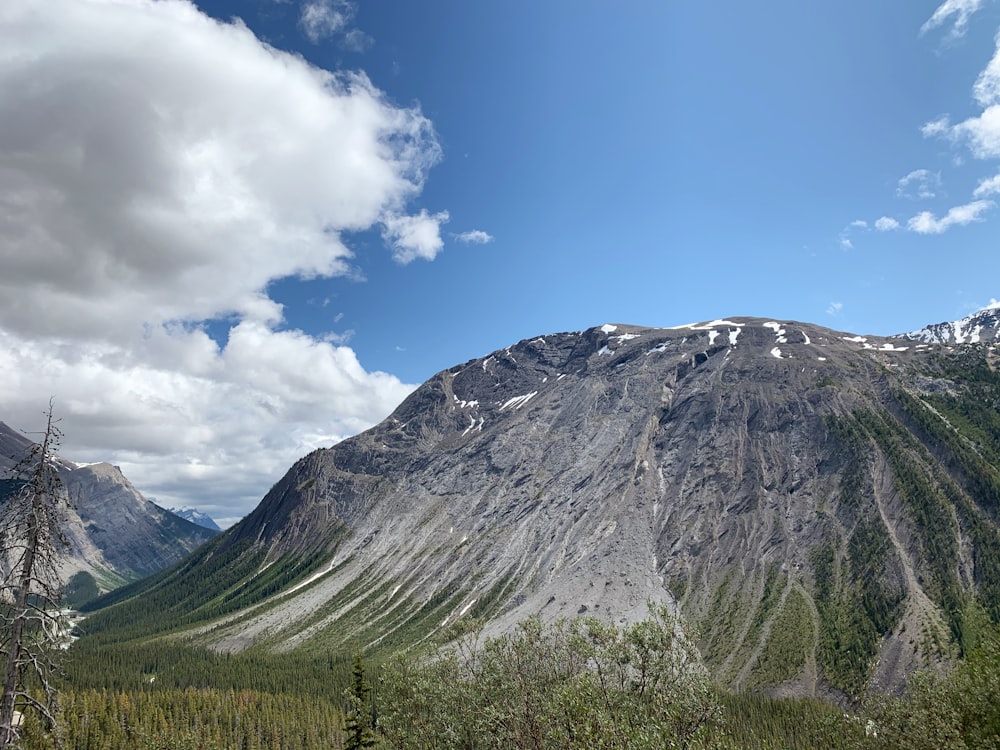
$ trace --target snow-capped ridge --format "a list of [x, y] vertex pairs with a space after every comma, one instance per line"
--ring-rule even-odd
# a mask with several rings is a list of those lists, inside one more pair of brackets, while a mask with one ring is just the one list
[[993, 300], [988, 306], [959, 320], [929, 325], [921, 329], [901, 334], [895, 337], [930, 344], [958, 345], [963, 344], [993, 343], [997, 340], [1000, 329], [1000, 302]]

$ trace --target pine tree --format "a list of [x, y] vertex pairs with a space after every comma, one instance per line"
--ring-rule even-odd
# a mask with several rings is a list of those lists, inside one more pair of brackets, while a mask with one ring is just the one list
[[346, 692], [348, 706], [345, 724], [346, 741], [344, 746], [345, 750], [361, 750], [372, 747], [376, 744], [372, 723], [369, 699], [371, 690], [366, 678], [364, 664], [359, 654], [355, 659], [352, 670], [352, 685]]
[[57, 566], [59, 553], [69, 544], [64, 533], [66, 502], [56, 462], [56, 453], [61, 437], [50, 402], [46, 415], [46, 428], [41, 442], [34, 444], [26, 456], [10, 470], [10, 480], [15, 489], [5, 501], [0, 529], [0, 632], [0, 657], [3, 667], [3, 691], [0, 697], [0, 748], [10, 747], [17, 742], [18, 725], [27, 709], [39, 714], [51, 728], [55, 727], [55, 694], [52, 679], [58, 671], [59, 646], [65, 634], [65, 624], [60, 611], [61, 587]]

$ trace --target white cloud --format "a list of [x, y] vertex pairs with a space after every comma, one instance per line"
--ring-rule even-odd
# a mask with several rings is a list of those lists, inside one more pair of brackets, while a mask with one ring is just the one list
[[354, 17], [356, 10], [354, 3], [344, 0], [310, 0], [302, 5], [299, 23], [306, 36], [315, 44], [344, 30]]
[[1000, 193], [1000, 173], [992, 177], [982, 180], [972, 195], [977, 198], [981, 198], [990, 195]]
[[0, 416], [14, 427], [37, 427], [38, 413], [52, 393], [66, 438], [62, 451], [68, 458], [84, 461], [113, 460], [142, 491], [167, 504], [194, 504], [218, 517], [235, 517], [247, 512], [296, 459], [316, 448], [328, 446], [381, 420], [413, 389], [391, 375], [365, 372], [351, 349], [316, 340], [298, 331], [275, 331], [259, 323], [245, 321], [234, 327], [224, 348], [219, 348], [204, 332], [155, 330], [142, 345], [128, 348], [105, 343], [82, 346], [72, 341], [34, 340], [0, 331], [0, 374], [6, 387], [0, 401]]
[[967, 29], [969, 18], [984, 5], [985, 0], [945, 0], [922, 26], [920, 30], [921, 35], [941, 26], [954, 17], [952, 29], [949, 35], [953, 37], [961, 37]]
[[363, 52], [370, 48], [374, 43], [374, 38], [358, 29], [352, 29], [344, 34], [342, 43], [345, 48], [358, 53]]
[[[28, 427], [53, 393], [66, 431], [69, 458], [114, 460], [140, 488], [173, 505], [197, 505], [224, 517], [246, 512], [295, 457], [379, 421], [411, 389], [390, 374], [365, 372], [351, 349], [298, 332], [278, 330], [282, 307], [266, 295], [269, 282], [288, 276], [314, 277], [350, 273], [351, 253], [339, 237], [400, 216], [401, 231], [390, 233], [394, 254], [432, 257], [441, 244], [437, 226], [448, 214], [405, 216], [407, 203], [420, 193], [428, 170], [441, 157], [431, 124], [418, 109], [396, 107], [361, 73], [333, 74], [260, 42], [242, 23], [219, 24], [183, 0], [24, 0], [0, 4], [0, 320], [0, 419]], [[220, 348], [201, 328], [207, 320], [231, 320], [228, 342]]]
[[898, 180], [896, 194], [900, 197], [916, 200], [923, 200], [936, 197], [937, 191], [941, 189], [942, 181], [939, 173], [935, 173], [925, 169], [918, 169], [912, 171]]
[[433, 260], [443, 247], [439, 226], [449, 220], [448, 212], [444, 211], [431, 215], [423, 208], [418, 215], [413, 216], [390, 213], [382, 218], [384, 240], [392, 246], [394, 260], [405, 265], [416, 259]]
[[832, 316], [836, 316], [842, 311], [843, 303], [834, 301], [830, 303], [826, 310], [827, 314]]
[[977, 200], [965, 205], [954, 207], [943, 217], [938, 219], [930, 211], [924, 211], [911, 218], [907, 224], [907, 230], [921, 234], [941, 234], [953, 226], [962, 226], [974, 222], [983, 220], [982, 214], [995, 206], [994, 201], [984, 200]]
[[993, 57], [977, 78], [973, 92], [978, 103], [984, 108], [981, 114], [952, 125], [949, 117], [943, 116], [924, 125], [920, 131], [926, 137], [943, 137], [954, 142], [963, 142], [967, 144], [974, 157], [981, 159], [1000, 158], [1000, 35], [997, 35]]
[[886, 216], [881, 216], [874, 224], [875, 229], [879, 231], [891, 231], [899, 228], [900, 224], [896, 219]]
[[953, 140], [966, 140], [974, 157], [981, 159], [1000, 158], [1000, 104], [995, 104], [985, 109], [982, 114], [977, 117], [973, 117], [955, 125], [951, 128], [948, 135]]
[[481, 230], [471, 230], [466, 232], [455, 234], [454, 237], [457, 241], [467, 244], [487, 244], [494, 241], [494, 237], [486, 232]]
[[987, 66], [979, 75], [973, 89], [974, 96], [979, 104], [984, 107], [1000, 103], [1000, 33], [996, 38], [996, 49], [994, 54]]
[[947, 116], [942, 116], [934, 120], [926, 123], [921, 127], [921, 133], [925, 138], [934, 137], [945, 135], [950, 131], [950, 118]]
[[853, 230], [868, 230], [868, 225], [867, 221], [858, 219], [850, 222], [840, 233], [838, 237], [839, 244], [843, 250], [852, 250], [854, 246], [850, 236]]
[[418, 110], [394, 108], [362, 74], [334, 75], [262, 44], [244, 26], [219, 24], [178, 0], [99, 2], [83, 0], [27, 1], [0, 6], [0, 247], [0, 324], [27, 331], [82, 335], [112, 327], [118, 335], [134, 335], [139, 323], [156, 324], [175, 319], [200, 320], [229, 312], [273, 321], [281, 312], [261, 292], [272, 279], [295, 274], [311, 276], [345, 273], [350, 253], [340, 240], [339, 231], [365, 229], [421, 191], [426, 170], [440, 157], [431, 126]]

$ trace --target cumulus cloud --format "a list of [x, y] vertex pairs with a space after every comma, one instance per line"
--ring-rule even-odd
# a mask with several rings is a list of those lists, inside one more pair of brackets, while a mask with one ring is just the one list
[[914, 200], [922, 200], [935, 198], [942, 185], [940, 173], [932, 172], [926, 169], [918, 169], [912, 171], [898, 180], [896, 192], [897, 196]]
[[456, 240], [465, 244], [487, 244], [494, 241], [494, 237], [486, 232], [481, 230], [472, 230], [453, 235]]
[[1000, 158], [1000, 103], [987, 108], [978, 116], [970, 118], [953, 126], [949, 132], [950, 139], [957, 141], [965, 141], [974, 157], [981, 159]]
[[969, 20], [973, 14], [983, 7], [985, 0], [945, 0], [935, 11], [930, 18], [923, 25], [920, 30], [921, 35], [952, 21], [952, 28], [948, 35], [954, 38], [963, 36], [967, 29]]
[[829, 304], [826, 310], [826, 314], [833, 316], [840, 315], [838, 314], [842, 311], [843, 305], [841, 302], [834, 301]]
[[984, 200], [978, 200], [967, 204], [951, 208], [944, 217], [938, 218], [929, 211], [924, 211], [909, 219], [906, 229], [921, 234], [940, 234], [955, 226], [961, 226], [983, 220], [983, 214], [995, 206], [994, 201]]
[[[361, 73], [331, 73], [262, 43], [243, 23], [218, 23], [184, 0], [26, 0], [0, 4], [0, 299], [0, 418], [27, 428], [52, 393], [64, 422], [68, 458], [114, 460], [144, 490], [172, 505], [195, 505], [225, 517], [245, 513], [296, 456], [381, 420], [411, 388], [389, 374], [365, 372], [351, 349], [300, 332], [281, 330], [282, 308], [266, 294], [271, 281], [289, 276], [316, 277], [349, 273], [351, 254], [340, 234], [384, 225], [395, 256], [432, 258], [441, 247], [438, 226], [448, 214], [408, 216], [406, 205], [417, 196], [440, 152], [431, 124], [417, 108], [396, 107]], [[219, 344], [204, 331], [208, 321], [230, 320], [228, 340]]]
[[406, 265], [416, 259], [433, 260], [443, 247], [439, 226], [449, 220], [448, 212], [444, 211], [431, 215], [423, 208], [418, 215], [399, 215], [390, 213], [383, 217], [383, 238], [392, 248], [394, 260]]
[[984, 109], [981, 113], [953, 125], [948, 116], [943, 116], [924, 125], [920, 131], [926, 137], [942, 137], [957, 143], [965, 143], [975, 158], [981, 159], [1000, 158], [1000, 35], [997, 35], [994, 53], [990, 61], [978, 77], [973, 89], [975, 100]]
[[883, 216], [875, 221], [874, 226], [877, 231], [891, 231], [899, 228], [900, 224], [896, 219], [887, 216]]

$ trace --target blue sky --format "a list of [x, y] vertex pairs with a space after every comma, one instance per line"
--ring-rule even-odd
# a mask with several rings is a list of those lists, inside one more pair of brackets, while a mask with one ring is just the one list
[[[761, 7], [750, 4], [561, 2], [543, 3], [359, 3], [343, 31], [312, 42], [303, 34], [300, 5], [205, 3], [200, 7], [221, 19], [239, 15], [259, 36], [329, 69], [362, 69], [398, 104], [418, 103], [435, 128], [444, 155], [413, 206], [450, 215], [442, 230], [445, 247], [432, 263], [393, 264], [378, 236], [356, 238], [357, 262], [368, 281], [331, 280], [277, 285], [288, 324], [310, 330], [354, 331], [351, 344], [364, 364], [417, 382], [446, 366], [540, 332], [577, 329], [611, 320], [661, 326], [722, 315], [751, 314], [806, 320], [852, 331], [888, 334], [963, 315], [997, 296], [990, 243], [998, 234], [988, 208], [977, 222], [933, 235], [872, 229], [883, 215], [903, 224], [924, 210], [939, 217], [968, 202], [979, 181], [998, 172], [996, 161], [977, 160], [957, 144], [924, 137], [921, 127], [947, 113], [956, 121], [978, 114], [971, 87], [994, 53], [1000, 7], [986, 3], [957, 34], [958, 10], [936, 27], [920, 31], [939, 5], [932, 2], [851, 2], [822, 7], [788, 0]], [[451, 236], [475, 228], [495, 238], [486, 246], [464, 246]], [[925, 169], [925, 197], [898, 187], [901, 178]], [[354, 29], [369, 36], [369, 45], [355, 53], [343, 38]]]
[[1000, 3], [976, 0], [745, 4], [558, 1], [542, 3], [259, 0], [189, 3], [178, 0], [17, 0], [0, 8], [0, 207], [0, 369], [8, 388], [0, 397], [0, 419], [29, 430], [52, 394], [64, 419], [68, 458], [119, 462], [140, 489], [167, 504], [199, 506], [229, 523], [245, 513], [298, 455], [359, 431], [383, 418], [416, 384], [445, 368], [530, 336], [615, 322], [662, 327], [738, 314], [807, 321], [857, 333], [892, 334], [963, 316], [995, 300], [1000, 189]]

